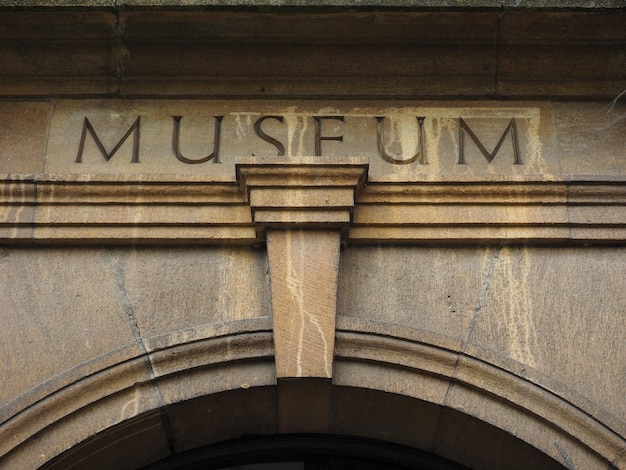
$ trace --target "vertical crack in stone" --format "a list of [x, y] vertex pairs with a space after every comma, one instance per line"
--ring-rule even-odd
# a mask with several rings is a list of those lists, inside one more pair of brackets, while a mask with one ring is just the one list
[[500, 53], [500, 34], [502, 19], [505, 13], [504, 7], [502, 7], [497, 19], [495, 36], [494, 47], [495, 62], [494, 73], [494, 82], [493, 87], [494, 95], [498, 96], [500, 94], [499, 77]]
[[109, 253], [109, 257], [114, 279], [119, 291], [121, 302], [130, 323], [134, 338], [139, 347], [148, 371], [153, 391], [155, 395], [159, 409], [170, 452], [174, 455], [175, 449], [173, 436], [165, 402], [158, 386], [155, 373], [141, 334], [134, 312], [134, 310], [126, 286], [126, 278], [124, 269], [112, 253]]
[[[500, 246], [493, 255], [486, 277], [480, 292], [479, 297], [470, 322], [466, 336], [463, 341], [461, 348], [456, 360], [454, 378], [456, 377], [456, 371], [460, 360], [460, 356], [465, 352], [478, 317], [483, 307], [487, 292], [491, 283], [497, 262], [504, 247]], [[451, 382], [446, 392], [444, 399], [444, 405], [448, 404], [448, 396], [453, 386]]]
[[121, 302], [126, 314], [129, 319], [135, 340], [140, 346], [142, 353], [146, 354], [146, 350], [141, 335], [134, 313], [133, 307], [128, 295], [126, 288], [125, 272], [117, 259], [111, 254], [110, 259], [115, 281], [119, 290]]
[[461, 357], [466, 350], [476, 321], [479, 314], [483, 307], [487, 292], [491, 283], [497, 262], [504, 247], [500, 245], [495, 252], [491, 260], [487, 275], [484, 282], [471, 320], [469, 325], [467, 334], [462, 344], [461, 349], [457, 355], [453, 373], [445, 393], [442, 403], [443, 407], [439, 415], [433, 441], [432, 452], [436, 451], [437, 442], [440, 440], [440, 433], [442, 429], [444, 416], [449, 403], [449, 397], [455, 385], [458, 372], [458, 368]]
[[114, 35], [113, 58], [115, 67], [116, 81], [116, 95], [122, 95], [122, 82], [125, 69], [124, 61], [130, 56], [128, 49], [124, 44], [124, 32], [125, 26], [121, 19], [120, 8], [117, 2], [115, 2], [114, 7], [115, 14]]
[[469, 341], [477, 319], [484, 305], [487, 292], [491, 283], [497, 262], [504, 247], [500, 246], [495, 252], [490, 264], [489, 269], [481, 290], [468, 330], [467, 334], [463, 342], [462, 352], [465, 350]]

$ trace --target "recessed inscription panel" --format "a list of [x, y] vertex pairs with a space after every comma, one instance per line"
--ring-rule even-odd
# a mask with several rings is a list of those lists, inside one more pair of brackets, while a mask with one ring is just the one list
[[417, 180], [446, 175], [485, 176], [534, 175], [558, 174], [550, 109], [540, 106], [517, 106], [510, 104], [477, 103], [473, 106], [437, 106], [421, 103], [374, 102], [370, 103], [282, 102], [189, 100], [185, 101], [68, 101], [56, 102], [49, 133], [45, 173], [117, 174], [202, 174], [233, 179], [235, 162], [247, 157], [350, 156], [366, 157], [370, 164], [370, 178], [382, 180]]

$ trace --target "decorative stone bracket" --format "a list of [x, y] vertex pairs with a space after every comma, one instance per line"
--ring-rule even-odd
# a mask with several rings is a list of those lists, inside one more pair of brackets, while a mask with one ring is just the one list
[[347, 158], [330, 160], [317, 157], [291, 161], [283, 159], [258, 159], [237, 164], [237, 177], [248, 197], [258, 238], [265, 234], [269, 259], [277, 378], [311, 377], [331, 378], [334, 347], [337, 285], [341, 234], [346, 234], [351, 221], [356, 192], [365, 184], [368, 166], [363, 160]]
[[368, 160], [348, 157], [341, 158], [304, 157], [293, 160], [282, 158], [257, 158], [249, 159], [236, 165], [237, 178], [248, 198], [252, 213], [253, 222], [260, 236], [267, 229], [295, 229], [300, 228], [330, 230], [339, 230], [346, 233], [351, 221], [357, 192], [364, 186], [367, 176]]

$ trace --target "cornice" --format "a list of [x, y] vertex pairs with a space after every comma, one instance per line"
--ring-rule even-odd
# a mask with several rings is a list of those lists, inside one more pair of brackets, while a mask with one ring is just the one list
[[72, 98], [104, 97], [109, 98], [229, 98], [234, 96], [258, 99], [302, 98], [453, 99], [592, 99], [610, 101], [626, 88], [623, 61], [626, 39], [623, 28], [626, 5], [622, 0], [551, 2], [529, 0], [520, 2], [481, 1], [471, 2], [404, 1], [358, 2], [331, 1], [305, 2], [294, 0], [255, 2], [233, 0], [197, 1], [40, 1], [20, 2], [4, 0], [0, 8], [0, 44], [4, 66], [0, 74], [0, 99], [61, 97]]
[[[411, 182], [366, 182], [340, 165], [327, 175], [315, 174], [321, 167], [289, 166], [292, 179], [275, 172], [276, 167], [248, 164], [241, 169], [247, 190], [239, 181], [198, 177], [136, 177], [57, 175], [0, 176], [0, 235], [2, 244], [52, 245], [59, 244], [263, 244], [260, 214], [309, 214], [300, 223], [327, 225], [331, 213], [345, 212], [339, 224], [345, 227], [345, 243], [382, 243], [439, 244], [458, 243], [623, 244], [626, 239], [626, 179], [617, 177], [549, 180], [522, 178], [511, 181], [478, 181], [458, 180]], [[307, 202], [303, 189], [321, 200]], [[259, 192], [249, 202], [250, 184]], [[340, 180], [342, 174], [352, 179], [350, 185]], [[308, 186], [303, 185], [302, 178], [309, 178]]]

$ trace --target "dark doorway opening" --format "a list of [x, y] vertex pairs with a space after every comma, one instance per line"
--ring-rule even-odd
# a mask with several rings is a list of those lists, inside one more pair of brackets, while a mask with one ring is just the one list
[[467, 468], [428, 452], [375, 440], [337, 436], [301, 435], [267, 437], [249, 437], [209, 446], [173, 456], [144, 468], [143, 470], [317, 470], [458, 470]]

